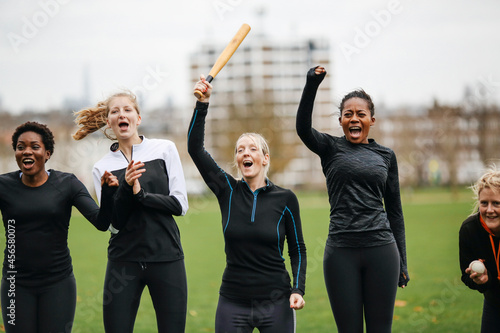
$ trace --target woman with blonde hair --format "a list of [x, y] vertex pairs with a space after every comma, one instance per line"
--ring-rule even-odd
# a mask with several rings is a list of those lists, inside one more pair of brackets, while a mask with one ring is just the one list
[[[94, 165], [93, 173], [96, 192], [99, 196], [101, 189], [97, 181], [106, 171], [118, 177], [119, 185], [114, 200], [114, 216], [110, 227], [111, 235], [108, 250], [108, 262], [105, 280], [103, 300], [104, 325], [106, 332], [132, 332], [144, 286], [148, 286], [156, 313], [158, 332], [184, 332], [187, 307], [187, 286], [183, 252], [179, 230], [173, 216], [184, 215], [188, 208], [186, 187], [181, 162], [175, 144], [170, 140], [149, 139], [137, 132], [142, 120], [136, 97], [131, 93], [125, 92], [113, 95], [91, 108], [84, 109], [76, 113], [76, 122], [80, 127], [73, 137], [78, 141], [89, 134], [105, 127], [104, 133], [108, 138], [112, 138], [107, 132], [110, 128], [117, 142], [112, 144], [109, 153]], [[117, 280], [117, 274], [127, 279]]]
[[[255, 133], [244, 133], [237, 141], [235, 151], [235, 164], [242, 178], [236, 179], [221, 169], [204, 148], [204, 128], [212, 86], [202, 76], [193, 89], [204, 92], [202, 96], [198, 98], [189, 129], [188, 136], [188, 151], [204, 180], [219, 202], [222, 218], [222, 229], [225, 241], [226, 267], [223, 275], [215, 321], [215, 332], [252, 332], [255, 327], [262, 333], [288, 333], [295, 332], [295, 310], [303, 309], [306, 272], [306, 250], [303, 239], [298, 200], [293, 192], [273, 184], [267, 177], [270, 161], [269, 149], [264, 137]], [[285, 238], [288, 245], [293, 277], [293, 285], [285, 266], [283, 252]]]
[[[487, 172], [482, 175], [472, 187], [476, 201], [473, 212], [461, 225], [459, 236], [460, 267], [462, 272], [461, 278], [464, 284], [470, 288], [478, 291], [484, 295], [483, 310], [481, 328], [481, 333], [498, 332], [500, 325], [500, 271], [499, 267], [500, 249], [500, 170], [492, 166]], [[470, 266], [473, 261], [481, 261], [484, 266], [484, 271], [474, 271]]]

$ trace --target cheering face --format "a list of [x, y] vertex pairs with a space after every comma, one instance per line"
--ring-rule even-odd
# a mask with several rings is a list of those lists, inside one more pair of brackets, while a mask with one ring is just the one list
[[347, 140], [355, 144], [367, 144], [370, 127], [374, 124], [375, 118], [371, 116], [367, 101], [361, 98], [354, 97], [349, 99], [344, 103], [344, 107], [341, 111], [341, 116], [339, 121]]
[[481, 216], [490, 230], [497, 236], [500, 236], [500, 193], [496, 193], [489, 188], [485, 187], [479, 194], [479, 211]]
[[269, 160], [269, 155], [264, 155], [262, 151], [251, 137], [245, 136], [240, 138], [237, 144], [236, 157], [237, 165], [242, 175], [245, 180], [256, 179], [265, 179], [265, 167]]
[[16, 146], [15, 155], [16, 161], [23, 174], [30, 177], [34, 177], [44, 172], [45, 172], [45, 163], [50, 157], [50, 152], [46, 150], [41, 135], [32, 131], [28, 131], [21, 134], [18, 139]]
[[141, 118], [138, 112], [129, 98], [124, 96], [120, 96], [112, 99], [109, 104], [109, 111], [107, 119], [107, 125], [111, 128], [118, 140], [126, 140], [138, 135], [137, 129], [141, 122]]

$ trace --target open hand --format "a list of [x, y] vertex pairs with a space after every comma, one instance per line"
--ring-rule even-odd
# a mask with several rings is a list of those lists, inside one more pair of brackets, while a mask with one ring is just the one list
[[133, 186], [133, 193], [136, 194], [140, 191], [141, 187], [138, 179], [139, 179], [146, 170], [146, 169], [143, 168], [145, 164], [139, 161], [135, 163], [132, 159], [127, 167], [125, 174], [125, 181], [131, 186]]

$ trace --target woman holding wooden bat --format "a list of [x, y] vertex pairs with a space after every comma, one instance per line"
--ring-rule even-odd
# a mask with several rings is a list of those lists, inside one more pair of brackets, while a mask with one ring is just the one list
[[124, 92], [112, 96], [93, 107], [77, 112], [77, 123], [81, 126], [73, 138], [78, 140], [103, 127], [112, 130], [117, 141], [111, 145], [110, 152], [94, 165], [93, 173], [96, 192], [99, 199], [101, 190], [100, 181], [101, 175], [108, 172], [116, 176], [119, 182], [119, 187], [114, 197], [114, 217], [109, 229], [111, 233], [108, 250], [108, 262], [105, 280], [103, 303], [104, 326], [106, 333], [132, 333], [143, 289], [147, 286], [156, 312], [158, 332], [180, 333], [185, 331], [187, 304], [187, 285], [183, 251], [178, 228], [173, 216], [184, 215], [188, 208], [186, 188], [180, 158], [174, 143], [168, 140], [149, 139], [138, 134], [138, 128], [142, 121], [136, 97], [132, 93]]
[[[269, 149], [265, 140], [261, 135], [253, 133], [244, 133], [236, 142], [234, 162], [243, 179], [236, 179], [222, 170], [204, 148], [204, 129], [212, 86], [202, 75], [194, 88], [197, 97], [197, 101], [188, 133], [188, 151], [206, 183], [218, 200], [222, 217], [222, 229], [225, 241], [226, 267], [223, 275], [215, 321], [215, 331], [219, 333], [226, 332], [252, 332], [255, 327], [262, 333], [288, 333], [295, 332], [295, 310], [302, 309], [305, 303], [303, 297], [305, 288], [306, 266], [306, 251], [303, 239], [298, 201], [294, 193], [272, 183], [267, 177], [270, 162]], [[284, 264], [283, 249], [285, 239], [287, 240], [293, 277], [293, 285]]]
[[398, 285], [405, 288], [409, 280], [406, 261], [405, 230], [401, 203], [396, 156], [391, 149], [379, 145], [372, 139], [368, 139], [370, 128], [374, 123], [374, 105], [370, 96], [361, 90], [351, 92], [344, 97], [340, 105], [340, 114], [339, 121], [345, 135], [341, 137], [335, 137], [312, 128], [312, 111], [317, 90], [327, 71], [319, 66], [309, 70], [302, 97], [297, 112], [296, 127], [298, 135], [309, 149], [319, 155], [326, 179], [330, 203], [330, 227], [324, 255], [324, 277], [331, 305], [339, 332], [363, 332], [363, 316], [365, 317], [367, 332], [391, 332], [394, 304]]

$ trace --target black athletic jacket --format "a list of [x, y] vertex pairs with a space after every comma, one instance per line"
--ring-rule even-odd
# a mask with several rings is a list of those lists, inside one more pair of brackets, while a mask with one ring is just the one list
[[169, 140], [149, 139], [142, 137], [143, 141], [139, 144], [133, 146], [132, 159], [137, 162], [142, 161], [146, 170], [139, 179], [142, 189], [137, 195], [133, 195], [132, 188], [124, 180], [125, 171], [129, 162], [119, 150], [116, 143], [111, 146], [110, 152], [94, 165], [93, 175], [97, 196], [100, 197], [100, 179], [106, 170], [118, 177], [120, 185], [115, 196], [114, 205], [114, 216], [113, 225], [109, 228], [112, 233], [109, 243], [108, 252], [108, 259], [115, 261], [160, 262], [177, 260], [184, 258], [180, 237], [180, 232], [172, 215], [184, 215], [188, 208], [186, 187], [181, 162], [175, 144]]
[[[245, 180], [237, 180], [220, 168], [204, 148], [204, 130], [205, 120], [208, 110], [208, 104], [197, 102], [188, 133], [188, 151], [206, 183], [218, 200], [222, 217], [222, 229], [225, 241], [226, 265], [220, 290], [221, 295], [237, 300], [270, 299], [297, 293], [303, 295], [305, 290], [306, 266], [306, 250], [303, 239], [298, 201], [293, 192], [275, 185], [267, 179], [267, 186], [252, 192]], [[284, 264], [283, 249], [286, 237], [293, 276], [293, 285], [290, 287], [290, 278]]]
[[373, 139], [369, 139], [369, 144], [353, 144], [344, 137], [335, 137], [326, 133], [322, 133], [312, 128], [312, 114], [314, 102], [318, 87], [325, 75], [314, 75], [314, 68], [308, 72], [306, 83], [297, 113], [296, 126], [297, 133], [307, 147], [319, 156], [326, 180], [330, 205], [330, 221], [328, 245], [339, 247], [364, 247], [379, 246], [396, 242], [400, 257], [400, 273], [399, 286], [405, 285], [409, 280], [406, 255], [405, 228], [400, 195], [398, 167], [395, 153], [389, 148], [377, 144]]
[[[67, 242], [69, 225], [73, 206], [77, 208], [87, 220], [94, 224], [96, 228], [103, 231], [107, 230], [111, 220], [112, 200], [103, 200], [101, 210], [82, 183], [72, 174], [49, 169], [49, 178], [43, 185], [36, 187], [30, 187], [23, 184], [20, 175], [20, 171], [11, 172], [0, 176], [0, 204], [5, 230], [6, 245], [4, 253], [3, 278], [14, 276], [16, 285], [35, 286], [47, 285], [61, 280], [72, 274], [72, 263]], [[105, 185], [103, 189], [108, 198], [112, 196], [113, 189]]]
[[[492, 237], [493, 241], [492, 246], [489, 234], [482, 226], [479, 217], [479, 213], [476, 213], [465, 220], [462, 224], [459, 233], [459, 257], [461, 272], [462, 272], [461, 279], [465, 285], [484, 294], [484, 297], [491, 303], [500, 308], [500, 282], [493, 249], [494, 248], [497, 255], [500, 250], [499, 237]], [[488, 273], [488, 283], [480, 285], [476, 284], [465, 271], [471, 262], [479, 259], [483, 259]]]

